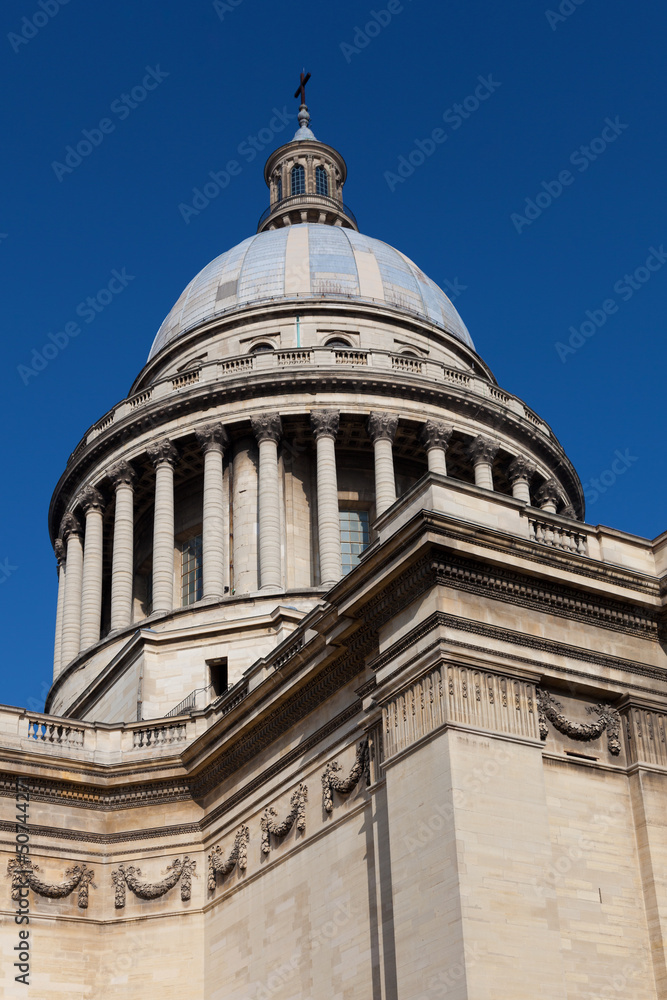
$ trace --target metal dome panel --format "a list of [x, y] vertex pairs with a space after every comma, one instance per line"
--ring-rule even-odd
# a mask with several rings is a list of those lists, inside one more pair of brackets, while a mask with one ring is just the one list
[[[256, 303], [322, 298], [349, 299], [389, 306], [432, 323], [474, 349], [469, 332], [446, 294], [407, 257], [384, 242], [345, 228], [307, 223], [301, 225], [266, 231], [250, 237], [209, 263], [188, 285], [162, 324], [151, 348], [149, 360], [180, 336], [202, 324]], [[375, 280], [359, 273], [366, 254], [372, 257]], [[298, 286], [302, 291], [286, 291], [286, 271], [290, 276], [299, 275]], [[306, 237], [288, 242], [289, 233], [303, 230]], [[287, 282], [291, 290], [296, 287], [293, 278]], [[369, 286], [378, 294], [369, 296]]]

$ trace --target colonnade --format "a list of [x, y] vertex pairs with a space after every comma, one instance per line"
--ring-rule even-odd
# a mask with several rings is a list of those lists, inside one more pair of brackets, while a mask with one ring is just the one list
[[[99, 484], [85, 488], [62, 520], [56, 547], [59, 579], [54, 666], [56, 676], [75, 656], [100, 640], [103, 575], [103, 517], [105, 500]], [[269, 412], [250, 419], [259, 450], [258, 491], [258, 558], [260, 591], [275, 592], [284, 588], [281, 532], [278, 446], [282, 433], [281, 415]], [[204, 456], [202, 531], [203, 599], [217, 601], [225, 595], [224, 541], [229, 532], [223, 489], [223, 461], [229, 438], [221, 422], [197, 428], [196, 435]], [[335, 443], [339, 428], [339, 410], [312, 410], [309, 421], [316, 444], [318, 541], [321, 585], [332, 586], [342, 576], [342, 567]], [[164, 438], [146, 449], [155, 469], [154, 518], [152, 568], [152, 614], [167, 614], [174, 609], [174, 473], [179, 455], [173, 442]], [[111, 632], [131, 626], [133, 617], [134, 545], [134, 494], [136, 475], [130, 463], [121, 460], [108, 469], [106, 477], [115, 495], [111, 583]], [[376, 517], [381, 515], [397, 500], [393, 448], [399, 416], [385, 412], [371, 412], [365, 425], [373, 445]], [[442, 421], [427, 420], [420, 433], [431, 472], [447, 475], [446, 453], [453, 430]], [[493, 490], [493, 462], [500, 444], [481, 434], [469, 445], [468, 454], [473, 465], [476, 486]], [[528, 504], [531, 500], [529, 485], [536, 468], [523, 456], [515, 457], [507, 470], [514, 497]], [[545, 511], [555, 511], [563, 493], [552, 479], [540, 488], [536, 498]]]

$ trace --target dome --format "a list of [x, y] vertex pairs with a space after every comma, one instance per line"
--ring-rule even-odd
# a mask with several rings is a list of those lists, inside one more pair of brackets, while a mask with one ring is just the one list
[[328, 298], [360, 301], [393, 308], [420, 318], [442, 329], [473, 349], [473, 342], [457, 311], [445, 293], [402, 253], [383, 242], [342, 227], [305, 223], [257, 233], [213, 260], [188, 285], [160, 327], [151, 349], [149, 360], [167, 345], [197, 326], [247, 306], [267, 302]]

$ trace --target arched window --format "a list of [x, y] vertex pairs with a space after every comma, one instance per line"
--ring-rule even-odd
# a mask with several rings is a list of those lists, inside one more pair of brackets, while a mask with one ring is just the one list
[[329, 188], [328, 175], [326, 169], [322, 166], [317, 166], [316, 171], [316, 190], [317, 194], [327, 197], [329, 196]]
[[300, 164], [298, 164], [293, 167], [291, 174], [291, 196], [305, 194], [305, 172], [304, 167]]
[[336, 337], [331, 339], [327, 341], [325, 346], [337, 348], [341, 348], [346, 349], [351, 347], [350, 343], [340, 337]]
[[282, 189], [282, 176], [278, 176], [276, 184], [276, 198], [277, 202], [281, 201], [283, 196]]
[[257, 354], [270, 352], [274, 351], [274, 346], [268, 343], [263, 342], [254, 345], [249, 352], [252, 354]]

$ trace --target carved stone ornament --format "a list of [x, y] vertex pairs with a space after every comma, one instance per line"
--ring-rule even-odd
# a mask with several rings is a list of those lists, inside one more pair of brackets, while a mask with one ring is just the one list
[[105, 503], [101, 494], [96, 488], [89, 486], [84, 489], [79, 496], [77, 501], [86, 514], [92, 510], [104, 512]]
[[327, 813], [331, 813], [333, 809], [333, 792], [335, 791], [341, 794], [347, 794], [355, 788], [362, 776], [365, 776], [366, 785], [370, 784], [370, 761], [369, 740], [365, 739], [357, 745], [355, 762], [347, 778], [340, 778], [337, 773], [341, 770], [341, 766], [336, 760], [328, 763], [322, 775], [323, 797], [323, 807]]
[[499, 449], [499, 443], [489, 438], [479, 435], [471, 443], [468, 448], [468, 454], [473, 463], [492, 463]]
[[316, 440], [323, 435], [335, 438], [338, 432], [340, 415], [338, 410], [328, 409], [330, 410], [319, 410], [311, 411], [310, 417], [311, 427]]
[[597, 715], [597, 721], [587, 724], [572, 722], [561, 712], [562, 705], [545, 690], [538, 688], [537, 693], [539, 730], [541, 739], [546, 740], [548, 733], [547, 719], [561, 733], [576, 741], [587, 742], [597, 739], [606, 731], [608, 749], [612, 755], [619, 755], [621, 750], [620, 735], [620, 716], [617, 710], [603, 702], [587, 708], [587, 713]]
[[529, 461], [525, 456], [519, 455], [513, 459], [508, 468], [507, 473], [508, 478], [512, 484], [520, 480], [523, 480], [529, 483], [536, 470], [534, 464]]
[[60, 527], [60, 535], [66, 544], [71, 534], [72, 535], [83, 536], [83, 528], [77, 517], [70, 511], [63, 516]]
[[559, 512], [560, 516], [567, 517], [572, 519], [576, 519], [576, 513], [574, 508], [572, 504], [568, 504]]
[[191, 899], [191, 884], [193, 875], [195, 875], [196, 861], [185, 856], [183, 860], [175, 859], [166, 869], [166, 877], [157, 883], [141, 882], [142, 871], [136, 867], [122, 864], [110, 874], [115, 887], [115, 907], [119, 909], [125, 907], [126, 895], [126, 886], [139, 898], [149, 900], [163, 896], [180, 881], [181, 885], [181, 900], [185, 902]]
[[227, 859], [223, 859], [221, 846], [216, 845], [209, 855], [208, 864], [208, 889], [215, 892], [218, 874], [223, 878], [232, 872], [235, 866], [241, 873], [247, 869], [247, 850], [249, 839], [249, 827], [243, 824], [236, 834], [233, 847]]
[[281, 416], [275, 412], [273, 413], [266, 413], [251, 419], [252, 429], [259, 443], [264, 440], [272, 440], [277, 443], [280, 439], [282, 432]]
[[111, 466], [107, 471], [107, 475], [115, 488], [117, 488], [122, 485], [127, 485], [133, 487], [136, 480], [136, 475], [131, 465], [125, 461], [119, 461]]
[[453, 432], [453, 428], [441, 421], [428, 420], [423, 426], [421, 432], [420, 437], [424, 446], [427, 451], [435, 448], [446, 450]]
[[200, 446], [205, 453], [210, 449], [216, 449], [223, 453], [228, 443], [228, 437], [224, 426], [219, 423], [213, 423], [204, 426], [196, 430], [195, 433]]
[[62, 538], [57, 538], [54, 544], [54, 550], [57, 563], [59, 567], [66, 561], [66, 550], [65, 545]]
[[556, 504], [562, 500], [562, 491], [555, 479], [549, 479], [539, 488], [536, 494], [536, 500], [541, 505], [550, 502]]
[[393, 442], [398, 426], [398, 416], [390, 414], [386, 412], [371, 412], [368, 418], [367, 425], [367, 431], [369, 436], [373, 442], [382, 439], [388, 440]]
[[306, 827], [305, 806], [307, 799], [307, 788], [306, 784], [300, 784], [299, 788], [295, 790], [291, 797], [290, 806], [290, 811], [285, 819], [281, 823], [276, 822], [277, 812], [273, 807], [267, 807], [261, 818], [262, 840], [262, 854], [269, 855], [271, 848], [271, 835], [280, 838], [285, 836], [295, 824], [298, 831], [304, 832]]
[[167, 438], [151, 445], [147, 449], [147, 453], [151, 461], [156, 467], [161, 464], [168, 463], [174, 466], [178, 458], [178, 454], [177, 450], [174, 446]]
[[78, 907], [85, 910], [88, 906], [89, 885], [95, 887], [94, 879], [94, 871], [81, 864], [74, 865], [66, 869], [65, 874], [66, 878], [62, 883], [54, 884], [44, 882], [34, 873], [40, 870], [38, 865], [20, 854], [8, 861], [7, 877], [11, 878], [12, 884], [11, 897], [17, 903], [21, 897], [21, 889], [29, 888], [41, 896], [57, 899], [66, 897], [78, 888]]

